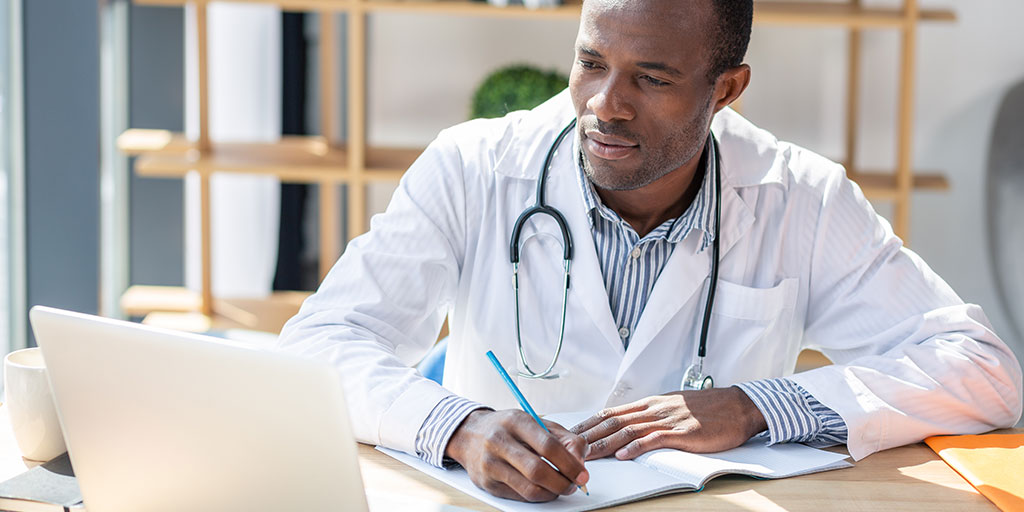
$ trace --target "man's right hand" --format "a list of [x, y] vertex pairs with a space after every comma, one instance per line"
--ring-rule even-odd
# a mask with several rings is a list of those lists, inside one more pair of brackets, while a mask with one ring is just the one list
[[[445, 455], [459, 462], [467, 471], [474, 484], [496, 496], [522, 501], [539, 502], [554, 500], [558, 495], [569, 495], [576, 491], [577, 485], [585, 485], [589, 478], [583, 462], [586, 455], [587, 442], [554, 422], [544, 422], [551, 432], [544, 431], [528, 413], [517, 410], [496, 411], [481, 409], [469, 414], [452, 435], [446, 448]], [[557, 471], [543, 459], [549, 461], [557, 467]]]

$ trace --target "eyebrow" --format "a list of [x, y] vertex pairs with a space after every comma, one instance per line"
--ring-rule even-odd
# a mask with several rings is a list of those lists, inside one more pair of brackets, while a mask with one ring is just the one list
[[[681, 76], [684, 74], [676, 68], [661, 62], [643, 61], [636, 63], [636, 66], [645, 69], [659, 71], [675, 76]], [[603, 56], [597, 51], [589, 47], [580, 45], [576, 48], [578, 52], [597, 58], [603, 58]]]

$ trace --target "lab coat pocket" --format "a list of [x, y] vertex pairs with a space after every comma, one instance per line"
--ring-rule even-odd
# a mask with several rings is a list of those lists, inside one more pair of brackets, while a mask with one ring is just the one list
[[720, 280], [714, 302], [708, 344], [708, 363], [716, 367], [719, 384], [728, 384], [748, 380], [781, 376], [785, 369], [785, 364], [797, 344], [790, 343], [792, 336], [792, 324], [798, 292], [799, 279], [787, 277], [771, 288], [754, 288]]

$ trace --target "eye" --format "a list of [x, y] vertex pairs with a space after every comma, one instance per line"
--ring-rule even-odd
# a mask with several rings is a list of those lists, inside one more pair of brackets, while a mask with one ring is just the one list
[[640, 79], [647, 81], [651, 86], [659, 87], [669, 85], [669, 82], [663, 81], [648, 75], [642, 75]]
[[578, 63], [580, 67], [586, 70], [590, 70], [597, 69], [598, 65], [591, 61], [580, 59]]

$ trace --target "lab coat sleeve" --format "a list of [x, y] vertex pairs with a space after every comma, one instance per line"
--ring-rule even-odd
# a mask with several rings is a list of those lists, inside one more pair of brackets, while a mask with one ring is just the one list
[[277, 344], [279, 349], [326, 361], [337, 368], [357, 440], [414, 453], [417, 432], [432, 409], [451, 393], [411, 368], [432, 348], [447, 312], [453, 302], [464, 251], [465, 187], [460, 156], [456, 145], [443, 132], [405, 173], [385, 213], [373, 217], [370, 231], [352, 241], [316, 291], [284, 327]]
[[1021, 369], [1012, 352], [993, 332], [980, 306], [965, 303], [914, 253], [904, 248], [887, 222], [877, 216], [860, 191], [837, 166], [822, 187], [821, 208], [812, 239], [808, 306], [804, 337], [809, 346], [821, 350], [836, 364], [793, 375], [792, 380], [841, 416], [848, 426], [848, 449], [856, 460], [874, 452], [918, 441], [930, 435], [976, 433], [1013, 425], [1021, 415], [1022, 397]]

